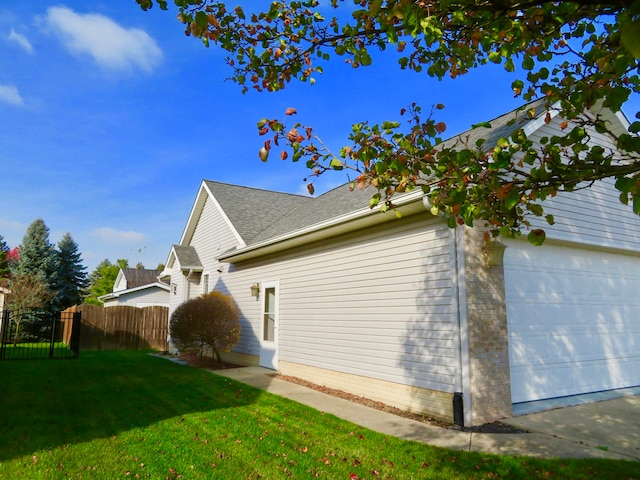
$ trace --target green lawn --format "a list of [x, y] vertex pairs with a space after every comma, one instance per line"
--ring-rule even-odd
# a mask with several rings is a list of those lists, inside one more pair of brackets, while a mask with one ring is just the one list
[[[19, 343], [15, 346], [11, 343], [5, 345], [4, 358], [6, 360], [12, 360], [17, 359], [21, 360], [30, 359], [40, 359], [49, 357], [51, 344], [48, 340], [47, 342], [29, 343]], [[67, 345], [62, 342], [55, 342], [53, 354], [55, 358], [71, 358], [75, 355]]]
[[376, 433], [307, 407], [213, 374], [138, 352], [117, 351], [113, 352], [81, 352], [79, 360], [56, 360], [0, 362], [0, 415], [0, 478], [43, 479], [71, 478], [234, 479], [326, 478], [332, 479], [561, 478], [640, 479], [640, 463], [599, 460], [542, 460], [449, 451]]

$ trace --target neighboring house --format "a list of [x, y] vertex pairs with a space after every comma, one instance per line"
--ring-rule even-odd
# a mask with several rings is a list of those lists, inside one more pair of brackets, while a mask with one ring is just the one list
[[[482, 230], [465, 227], [450, 229], [440, 217], [431, 215], [428, 203], [419, 190], [394, 198], [403, 218], [368, 207], [371, 191], [352, 191], [343, 186], [312, 198], [203, 180], [179, 244], [172, 247], [163, 275], [171, 280], [170, 313], [183, 301], [214, 289], [232, 295], [241, 313], [241, 341], [226, 357], [232, 362], [264, 367], [409, 410], [448, 420], [462, 417], [467, 427], [510, 416], [515, 403], [640, 385], [640, 218], [620, 203], [610, 181], [545, 202], [545, 210], [555, 216], [555, 225], [533, 224], [547, 231], [547, 242], [535, 248], [524, 239], [508, 240], [503, 265], [487, 266]], [[467, 133], [473, 145], [480, 135], [494, 142], [524, 122], [509, 127], [513, 112], [492, 121], [492, 130], [477, 129]], [[560, 131], [560, 118], [545, 122], [545, 111], [523, 126], [533, 141]], [[620, 133], [629, 125], [622, 115], [604, 114]], [[603, 143], [607, 139], [594, 133], [591, 140]]]
[[168, 284], [158, 278], [162, 271], [157, 270], [130, 268], [121, 268], [114, 283], [113, 292], [99, 297], [97, 299], [104, 303], [104, 307], [108, 307], [125, 305], [137, 307], [158, 306], [169, 307], [169, 292], [170, 288]]
[[4, 309], [4, 306], [6, 302], [6, 297], [11, 293], [9, 289], [1, 285], [0, 286], [0, 316]]

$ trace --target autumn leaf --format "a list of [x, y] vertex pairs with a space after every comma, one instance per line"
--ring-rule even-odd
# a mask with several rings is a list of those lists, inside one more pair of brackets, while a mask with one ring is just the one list
[[294, 108], [290, 107], [286, 109], [285, 114], [285, 115], [289, 116], [292, 115], [297, 114], [297, 110]]

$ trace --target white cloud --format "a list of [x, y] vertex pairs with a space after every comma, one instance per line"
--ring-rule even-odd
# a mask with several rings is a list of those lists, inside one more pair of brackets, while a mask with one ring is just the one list
[[88, 54], [102, 67], [110, 70], [125, 71], [137, 68], [149, 73], [162, 62], [163, 54], [154, 39], [141, 29], [123, 27], [104, 15], [96, 14], [79, 14], [66, 7], [58, 6], [49, 8], [44, 20], [49, 29], [59, 37], [66, 48], [74, 54]]
[[13, 85], [0, 85], [0, 102], [3, 102], [18, 106], [24, 106], [24, 101], [19, 92], [17, 88]]
[[26, 36], [19, 33], [12, 29], [8, 37], [9, 40], [14, 42], [24, 49], [27, 53], [32, 54], [34, 53], [34, 49]]
[[92, 230], [90, 235], [105, 243], [112, 244], [142, 244], [145, 239], [144, 234], [133, 231], [121, 231], [108, 227], [103, 227]]

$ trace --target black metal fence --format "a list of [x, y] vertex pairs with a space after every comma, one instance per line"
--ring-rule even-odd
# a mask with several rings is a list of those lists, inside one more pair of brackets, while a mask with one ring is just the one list
[[36, 310], [13, 311], [4, 310], [0, 318], [0, 360], [47, 358], [76, 358], [79, 353], [81, 318], [80, 312], [51, 312]]

